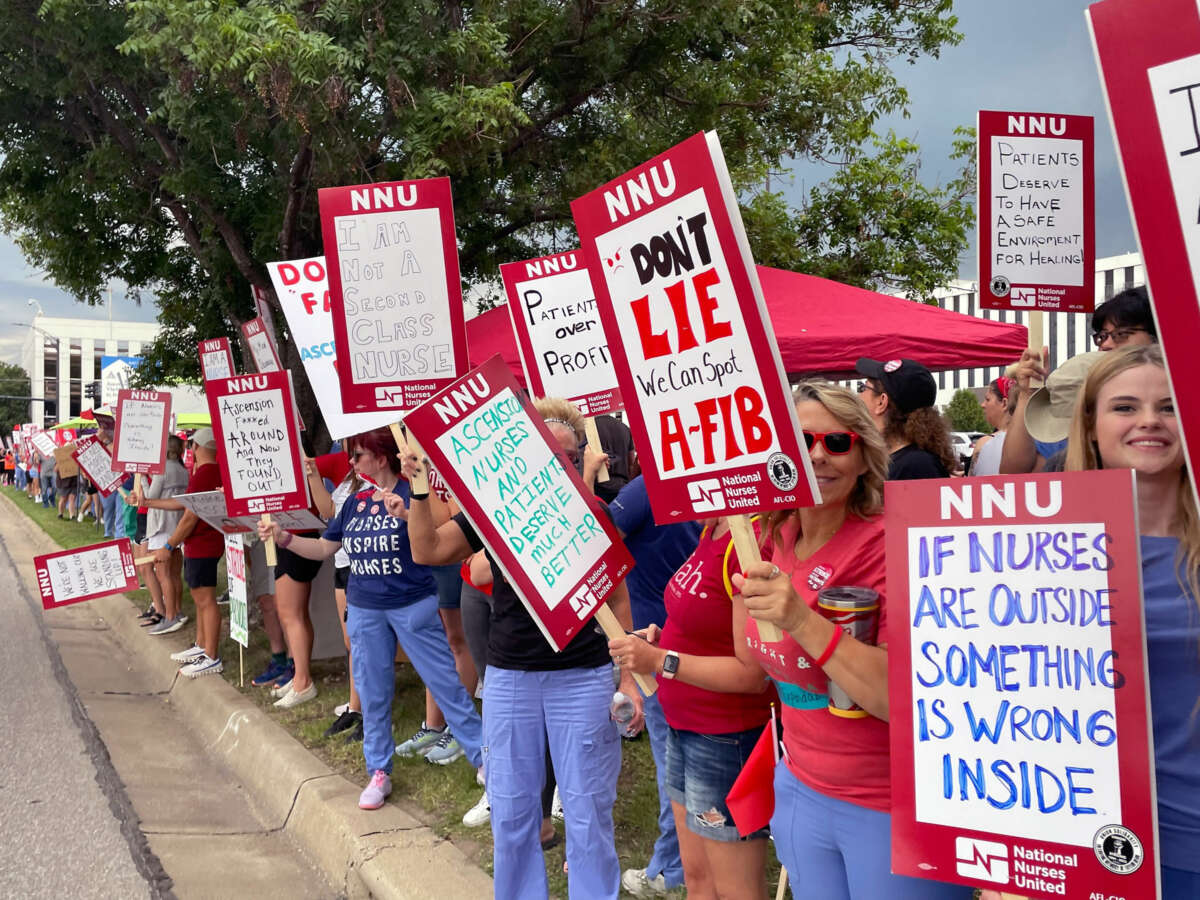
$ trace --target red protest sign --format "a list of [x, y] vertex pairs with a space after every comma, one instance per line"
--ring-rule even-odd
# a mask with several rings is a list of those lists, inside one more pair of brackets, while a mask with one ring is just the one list
[[892, 871], [1032, 896], [1155, 898], [1157, 894], [1158, 859], [1154, 773], [1141, 595], [1141, 569], [1132, 473], [1127, 469], [1045, 475], [893, 482], [886, 484], [888, 591], [888, 668], [892, 777]]
[[65, 550], [35, 557], [34, 562], [39, 593], [43, 606], [47, 610], [112, 594], [135, 590], [139, 587], [131, 542], [126, 538], [75, 549]]
[[1192, 473], [1200, 467], [1200, 393], [1193, 388], [1200, 381], [1200, 357], [1193, 348], [1195, 335], [1200, 334], [1200, 217], [1200, 129], [1197, 108], [1200, 94], [1200, 13], [1194, 0], [1161, 0], [1153, 4], [1114, 0], [1090, 5], [1088, 16], [1141, 253], [1144, 261], [1154, 316], [1174, 390], [1175, 406]]
[[450, 181], [444, 178], [320, 189], [319, 198], [338, 370], [344, 408], [346, 412], [412, 409], [468, 371], [466, 337]]
[[228, 515], [232, 517], [307, 508], [310, 503], [288, 373], [282, 371], [210, 381], [205, 385], [213, 429], [220, 449], [219, 456]]
[[527, 383], [534, 397], [562, 397], [574, 403], [584, 415], [597, 415], [621, 408], [619, 388], [596, 303], [590, 277], [581, 250], [573, 250], [558, 254], [500, 266], [510, 314]]
[[241, 329], [252, 357], [256, 369], [260, 372], [269, 372], [280, 371], [282, 367], [275, 345], [272, 333], [268, 331], [266, 323], [260, 315], [241, 324]]
[[609, 597], [632, 566], [632, 559], [607, 515], [597, 512], [596, 502], [573, 468], [564, 467], [556, 454], [558, 445], [539, 416], [525, 405], [524, 394], [498, 355], [405, 416], [405, 426], [413, 433], [542, 632], [556, 652], [568, 644]]
[[167, 438], [170, 428], [172, 395], [168, 392], [124, 389], [118, 392], [113, 443], [113, 466], [127, 473], [160, 474], [165, 471]]
[[208, 339], [200, 342], [198, 348], [202, 377], [205, 382], [216, 379], [234, 377], [236, 372], [228, 338], [220, 338]]
[[646, 483], [656, 521], [667, 522], [815, 504], [817, 489], [793, 411], [791, 397], [731, 185], [715, 133], [699, 134], [571, 204], [615, 367], [630, 427], [641, 455]]
[[981, 306], [996, 309], [1036, 309], [1060, 312], [1088, 312], [1094, 308], [1095, 235], [1094, 164], [1094, 118], [1087, 116], [1016, 112], [982, 111], [978, 112], [979, 274]]

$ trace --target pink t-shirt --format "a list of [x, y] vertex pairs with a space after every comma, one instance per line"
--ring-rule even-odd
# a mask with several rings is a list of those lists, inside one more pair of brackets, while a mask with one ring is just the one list
[[[757, 624], [751, 617], [746, 625], [746, 638], [765, 671], [775, 680], [780, 697], [788, 769], [803, 783], [825, 795], [879, 811], [890, 812], [889, 724], [875, 717], [843, 718], [828, 712], [828, 676], [788, 633], [777, 643], [760, 644]], [[878, 644], [887, 644], [886, 576], [883, 518], [863, 519], [850, 514], [836, 535], [807, 560], [797, 560], [794, 551], [799, 524], [792, 520], [781, 529], [771, 561], [790, 576], [795, 590], [815, 610], [820, 589], [836, 586], [865, 586], [880, 594]]]

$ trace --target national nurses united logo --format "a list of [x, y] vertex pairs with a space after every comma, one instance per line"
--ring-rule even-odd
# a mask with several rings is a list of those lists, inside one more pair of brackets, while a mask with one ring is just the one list
[[831, 567], [823, 564], [819, 564], [810, 572], [807, 579], [807, 583], [810, 589], [815, 590], [820, 590], [828, 581], [832, 577], [833, 571]]
[[781, 491], [791, 491], [797, 486], [799, 474], [798, 468], [789, 456], [781, 452], [776, 452], [769, 457], [766, 464], [768, 476], [772, 484]]
[[1126, 875], [1131, 874], [1139, 869], [1144, 859], [1144, 854], [1141, 842], [1133, 832], [1124, 826], [1115, 824], [1103, 827], [1096, 834], [1093, 840], [1093, 848], [1098, 861], [1107, 869], [1115, 874]]

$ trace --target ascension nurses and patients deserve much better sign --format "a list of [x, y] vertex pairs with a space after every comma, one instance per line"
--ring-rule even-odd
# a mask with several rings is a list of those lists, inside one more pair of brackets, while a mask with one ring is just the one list
[[597, 512], [595, 501], [574, 468], [565, 466], [556, 453], [557, 444], [538, 415], [525, 405], [524, 395], [499, 355], [494, 357], [405, 417], [405, 426], [415, 435], [430, 460], [549, 643], [557, 652], [573, 639], [617, 587], [632, 566], [632, 559], [608, 516]]
[[1155, 794], [1133, 474], [1125, 469], [1060, 474], [894, 482], [886, 484], [889, 635], [888, 661], [892, 778], [892, 871], [1032, 896], [1155, 898], [1158, 873]]
[[571, 203], [633, 436], [643, 458], [645, 480], [656, 521], [661, 523], [815, 504], [819, 496], [793, 410], [790, 393], [734, 195], [716, 134], [699, 134]]

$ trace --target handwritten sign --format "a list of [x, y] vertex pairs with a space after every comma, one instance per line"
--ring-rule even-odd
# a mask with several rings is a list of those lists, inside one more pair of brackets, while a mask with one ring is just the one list
[[551, 646], [560, 651], [584, 626], [629, 571], [633, 561], [608, 517], [598, 511], [576, 470], [565, 468], [556, 454], [557, 443], [539, 417], [524, 405], [522, 392], [501, 358], [497, 355], [405, 417], [405, 423], [421, 443], [432, 464], [460, 502], [460, 506]]
[[633, 435], [641, 455], [646, 484], [656, 521], [666, 522], [815, 504], [819, 495], [792, 407], [790, 393], [716, 133], [699, 134], [571, 204]]
[[1052, 475], [890, 482], [886, 486], [889, 631], [889, 707], [891, 711], [893, 871], [907, 875], [948, 880], [1035, 896], [1154, 898], [1158, 870], [1153, 772], [1133, 477], [1127, 469]]
[[160, 474], [165, 471], [167, 438], [170, 428], [172, 395], [167, 392], [124, 389], [118, 393], [113, 443], [114, 451], [113, 466], [127, 473]]
[[117, 490], [126, 475], [123, 471], [115, 471], [112, 467], [112, 458], [108, 449], [95, 435], [86, 435], [77, 440], [73, 457], [80, 468], [92, 482], [103, 497], [107, 497]]
[[236, 535], [225, 535], [225, 557], [227, 569], [227, 582], [230, 605], [230, 638], [248, 649], [248, 614], [246, 560], [245, 547], [242, 536]]
[[52, 456], [56, 446], [53, 437], [50, 433], [43, 431], [37, 431], [32, 434], [31, 439], [32, 444], [39, 452], [45, 456]]
[[1094, 119], [1089, 116], [983, 111], [978, 113], [979, 235], [981, 303], [984, 308], [1052, 310], [1062, 312], [1086, 312], [1094, 309], [1095, 232], [1094, 223]]
[[395, 423], [395, 412], [349, 413], [344, 411], [338, 377], [332, 317], [324, 257], [268, 263], [268, 269], [293, 340], [299, 349], [301, 359], [331, 438], [338, 440]]
[[232, 377], [236, 375], [230, 344], [227, 338], [222, 337], [204, 340], [200, 342], [198, 348], [202, 377], [205, 382], [212, 380]]
[[467, 371], [466, 334], [450, 184], [448, 177], [422, 180], [320, 189], [319, 202], [343, 405], [347, 411], [405, 410], [423, 402]]
[[213, 428], [221, 451], [219, 455], [225, 495], [230, 513], [235, 516], [268, 513], [309, 507], [309, 496], [298, 437], [298, 427], [288, 373], [280, 371], [207, 382], [206, 391]]
[[89, 546], [36, 556], [34, 562], [38, 589], [43, 608], [47, 610], [104, 596], [138, 589], [139, 584], [135, 569], [131, 542], [127, 539], [120, 539]]
[[534, 396], [563, 397], [573, 402], [586, 415], [596, 415], [620, 408], [620, 392], [588, 272], [580, 250], [572, 250], [551, 256], [502, 265], [500, 269], [508, 300], [508, 306], [527, 382]]
[[[230, 516], [223, 491], [215, 491], [176, 495], [175, 499], [212, 527], [226, 535], [243, 534], [256, 531], [260, 515]], [[325, 523], [308, 509], [283, 510], [272, 514], [273, 521], [286, 531], [300, 532], [324, 529]]]
[[280, 371], [282, 368], [272, 336], [267, 330], [265, 322], [261, 317], [256, 317], [243, 323], [241, 329], [256, 368], [260, 372], [269, 372]]

